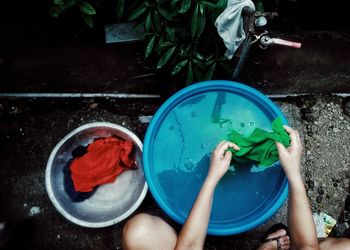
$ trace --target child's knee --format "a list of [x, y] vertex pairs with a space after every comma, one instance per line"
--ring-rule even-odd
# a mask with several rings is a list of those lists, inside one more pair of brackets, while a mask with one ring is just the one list
[[142, 242], [147, 235], [147, 231], [150, 229], [150, 225], [152, 222], [152, 216], [147, 214], [137, 214], [128, 221], [125, 225], [123, 229], [123, 244], [127, 244], [128, 245], [137, 243]]

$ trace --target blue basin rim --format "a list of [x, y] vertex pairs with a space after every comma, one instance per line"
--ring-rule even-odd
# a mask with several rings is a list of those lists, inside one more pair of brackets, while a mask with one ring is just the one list
[[[150, 123], [145, 136], [143, 148], [143, 162], [145, 177], [151, 193], [158, 204], [166, 214], [178, 223], [183, 224], [186, 219], [174, 212], [167, 200], [163, 198], [159, 191], [160, 187], [156, 180], [156, 176], [152, 170], [152, 154], [154, 139], [161, 124], [169, 112], [179, 104], [185, 100], [193, 96], [213, 91], [220, 91], [238, 94], [256, 103], [269, 117], [282, 117], [283, 123], [288, 124], [287, 120], [280, 110], [270, 99], [260, 92], [255, 89], [243, 84], [231, 81], [223, 80], [212, 80], [197, 83], [189, 86], [176, 93], [167, 100], [157, 111]], [[225, 223], [209, 222], [208, 229], [208, 234], [215, 235], [230, 235], [242, 233], [250, 230], [260, 225], [274, 215], [283, 204], [288, 194], [288, 182], [286, 176], [283, 176], [283, 180], [279, 189], [276, 193], [271, 202], [270, 206], [262, 209], [257, 217], [252, 220], [248, 218], [242, 218], [242, 223], [238, 225], [231, 225], [229, 222]]]

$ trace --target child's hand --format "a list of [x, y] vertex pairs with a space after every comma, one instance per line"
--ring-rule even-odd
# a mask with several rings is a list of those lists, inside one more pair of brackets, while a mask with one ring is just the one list
[[301, 162], [302, 150], [302, 145], [298, 131], [291, 128], [287, 126], [284, 126], [284, 127], [286, 131], [290, 136], [291, 142], [290, 140], [290, 145], [287, 149], [280, 143], [276, 142], [276, 145], [278, 150], [280, 162], [285, 173], [288, 179], [290, 180], [294, 178], [299, 178], [301, 175], [300, 166]]
[[235, 150], [239, 150], [239, 147], [235, 144], [231, 142], [226, 141], [222, 141], [222, 142], [218, 144], [216, 148], [212, 153], [211, 157], [211, 161], [209, 171], [207, 178], [211, 179], [211, 180], [215, 181], [215, 183], [219, 182], [219, 181], [227, 171], [229, 167], [232, 156], [232, 152], [226, 150], [230, 149], [228, 148], [232, 148]]

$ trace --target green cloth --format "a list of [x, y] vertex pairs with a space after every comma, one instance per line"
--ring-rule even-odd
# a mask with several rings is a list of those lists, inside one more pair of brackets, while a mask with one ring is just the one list
[[239, 133], [233, 130], [228, 136], [228, 140], [236, 144], [240, 147], [240, 151], [230, 150], [233, 154], [233, 161], [241, 163], [245, 163], [251, 161], [255, 161], [258, 165], [265, 166], [269, 166], [278, 160], [278, 153], [275, 141], [282, 143], [287, 148], [290, 144], [290, 138], [288, 133], [284, 130], [282, 120], [279, 116], [272, 123], [272, 132], [266, 131], [256, 127], [250, 136], [246, 137]]

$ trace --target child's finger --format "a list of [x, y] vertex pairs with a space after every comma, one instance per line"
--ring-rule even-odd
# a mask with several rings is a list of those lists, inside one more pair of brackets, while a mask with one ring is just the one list
[[227, 161], [231, 161], [232, 156], [232, 152], [230, 151], [226, 151], [224, 157], [225, 160]]

